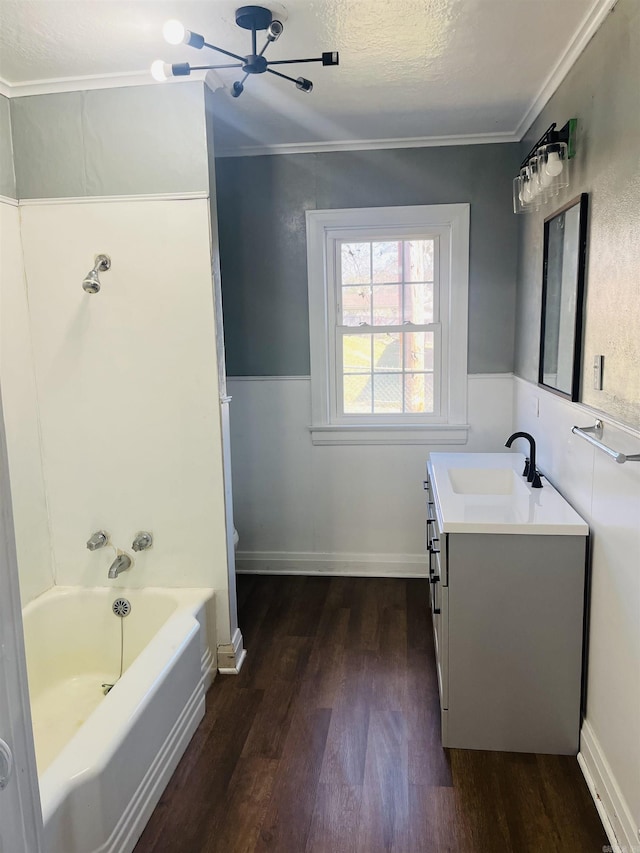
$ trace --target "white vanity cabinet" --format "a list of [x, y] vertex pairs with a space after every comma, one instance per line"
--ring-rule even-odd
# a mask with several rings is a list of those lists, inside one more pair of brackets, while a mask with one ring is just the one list
[[[428, 465], [427, 539], [430, 598], [441, 705], [442, 743], [447, 747], [561, 754], [576, 754], [579, 747], [585, 583], [588, 526], [544, 478], [542, 490], [533, 490], [520, 476], [524, 459], [520, 454], [432, 454]], [[488, 474], [496, 465], [502, 469], [499, 475]]]

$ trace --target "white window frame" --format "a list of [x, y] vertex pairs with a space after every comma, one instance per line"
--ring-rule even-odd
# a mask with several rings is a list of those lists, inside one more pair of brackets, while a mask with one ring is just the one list
[[[313, 444], [465, 444], [468, 436], [467, 411], [467, 384], [469, 241], [470, 204], [433, 205], [306, 211], [310, 338], [312, 414], [311, 435]], [[398, 414], [348, 415], [340, 414], [338, 400], [342, 380], [336, 342], [336, 317], [338, 299], [336, 267], [336, 245], [341, 239], [357, 240], [359, 230], [364, 240], [376, 239], [376, 232], [388, 239], [404, 239], [420, 235], [436, 237], [439, 245], [440, 283], [440, 302], [437, 306], [434, 326], [439, 327], [441, 364], [436, 383], [436, 411], [432, 414]]]

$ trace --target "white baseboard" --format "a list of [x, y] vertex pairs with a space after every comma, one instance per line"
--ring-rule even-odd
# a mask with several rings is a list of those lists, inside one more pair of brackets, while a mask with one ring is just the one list
[[580, 751], [578, 761], [593, 798], [607, 836], [614, 851], [635, 851], [640, 849], [640, 842], [632, 815], [600, 746], [597, 737], [586, 719], [582, 726], [580, 740]]
[[192, 694], [162, 747], [153, 762], [110, 837], [95, 853], [132, 853], [140, 836], [205, 713], [205, 703], [202, 679]]
[[236, 628], [231, 643], [219, 645], [217, 650], [218, 666], [218, 672], [223, 675], [238, 675], [246, 658], [246, 651], [243, 646], [243, 637], [239, 628]]
[[426, 555], [334, 553], [306, 552], [245, 552], [239, 551], [236, 556], [236, 569], [238, 573], [297, 575], [355, 576], [372, 577], [428, 577], [428, 571]]

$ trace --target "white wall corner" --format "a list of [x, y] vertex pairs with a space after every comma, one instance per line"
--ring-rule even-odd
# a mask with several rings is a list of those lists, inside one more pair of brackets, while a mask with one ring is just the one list
[[593, 798], [607, 836], [613, 849], [631, 853], [640, 849], [640, 837], [629, 807], [607, 761], [594, 731], [589, 722], [585, 720], [582, 726], [580, 738], [580, 751], [578, 755], [578, 762]]
[[238, 627], [234, 633], [231, 643], [218, 645], [217, 650], [217, 654], [218, 672], [223, 675], [238, 675], [246, 658], [247, 651], [244, 649], [242, 633]]

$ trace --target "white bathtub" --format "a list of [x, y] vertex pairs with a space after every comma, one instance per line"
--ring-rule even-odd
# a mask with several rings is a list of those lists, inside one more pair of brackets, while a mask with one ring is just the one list
[[[55, 587], [27, 605], [23, 612], [29, 681], [47, 853], [130, 853], [204, 713], [204, 696], [215, 672], [215, 620], [212, 589], [167, 589], [71, 588]], [[114, 599], [123, 597], [131, 603], [131, 613], [122, 620], [111, 612]], [[119, 682], [121, 630], [124, 638], [124, 672]], [[118, 681], [106, 697], [101, 685]]]

